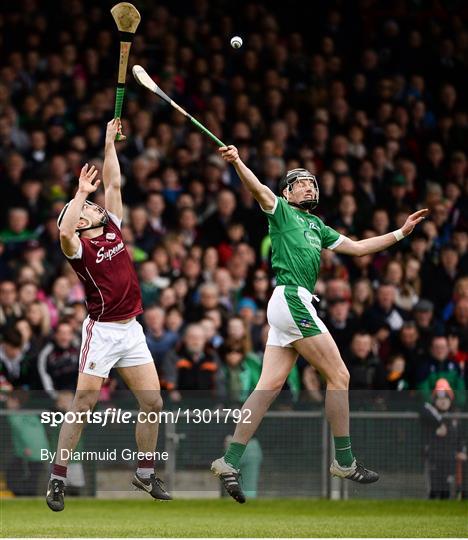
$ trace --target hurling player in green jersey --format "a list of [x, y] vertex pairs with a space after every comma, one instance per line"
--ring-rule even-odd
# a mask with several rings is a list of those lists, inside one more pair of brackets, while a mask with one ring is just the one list
[[246, 446], [254, 434], [268, 408], [280, 391], [299, 354], [320, 372], [326, 381], [327, 388], [325, 410], [334, 437], [335, 457], [329, 469], [332, 475], [362, 483], [371, 483], [378, 480], [378, 474], [367, 469], [356, 460], [352, 451], [349, 429], [349, 412], [348, 395], [349, 375], [336, 344], [312, 304], [314, 288], [319, 273], [321, 249], [331, 249], [338, 253], [354, 256], [361, 256], [385, 250], [412, 232], [414, 228], [429, 212], [425, 208], [410, 215], [401, 229], [379, 236], [358, 241], [345, 237], [326, 225], [311, 212], [319, 203], [319, 189], [315, 176], [305, 169], [292, 169], [280, 181], [278, 197], [242, 162], [234, 145], [218, 149], [223, 158], [234, 166], [241, 180], [257, 201], [268, 219], [272, 248], [272, 266], [277, 278], [277, 285], [268, 304], [267, 316], [270, 327], [261, 376], [255, 390], [243, 405], [248, 420], [238, 423], [231, 443], [225, 455], [212, 463], [212, 471], [219, 476], [230, 495], [239, 502], [246, 502], [239, 481], [239, 463]]

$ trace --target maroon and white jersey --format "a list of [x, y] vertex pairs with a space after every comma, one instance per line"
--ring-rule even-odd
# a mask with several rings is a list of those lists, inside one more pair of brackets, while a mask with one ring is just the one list
[[104, 227], [103, 234], [93, 239], [80, 237], [81, 246], [74, 257], [68, 258], [71, 265], [85, 287], [89, 316], [93, 321], [108, 322], [122, 320], [136, 316], [143, 312], [141, 294], [137, 275], [131, 259], [125, 247], [120, 228], [120, 220], [109, 212], [109, 222]]

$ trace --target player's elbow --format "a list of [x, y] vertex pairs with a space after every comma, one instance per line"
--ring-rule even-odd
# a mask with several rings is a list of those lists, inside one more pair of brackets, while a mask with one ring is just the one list
[[270, 211], [274, 209], [276, 202], [276, 198], [272, 192], [260, 184], [260, 188], [251, 191], [254, 197], [260, 205], [262, 209], [266, 211]]
[[121, 184], [120, 177], [116, 178], [112, 178], [107, 182], [105, 182], [105, 192], [109, 192], [113, 191], [120, 192], [121, 186]]
[[69, 227], [65, 226], [61, 226], [60, 229], [59, 234], [60, 240], [62, 244], [65, 242], [70, 242], [74, 236], [75, 232], [74, 228]]
[[354, 256], [361, 257], [367, 254], [367, 252], [365, 248], [361, 243], [360, 241], [354, 241], [352, 246], [353, 254]]

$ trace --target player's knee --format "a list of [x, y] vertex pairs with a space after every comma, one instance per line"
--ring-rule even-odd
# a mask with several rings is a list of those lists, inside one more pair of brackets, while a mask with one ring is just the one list
[[329, 374], [328, 379], [328, 383], [332, 385], [336, 389], [340, 389], [347, 390], [349, 387], [350, 375], [348, 370], [345, 365], [344, 365], [339, 368], [333, 371], [333, 373]]
[[280, 392], [284, 385], [285, 377], [281, 376], [276, 376], [274, 377], [270, 377], [267, 379], [260, 379], [258, 386], [257, 384], [256, 390], [270, 392], [274, 397]]
[[158, 394], [153, 396], [146, 396], [144, 401], [140, 402], [140, 406], [141, 410], [145, 412], [160, 413], [163, 408], [163, 401], [161, 396], [162, 395]]
[[283, 387], [285, 382], [284, 378], [279, 378], [272, 381], [272, 391], [277, 394], [278, 393], [282, 390]]
[[337, 377], [337, 383], [340, 387], [344, 389], [348, 389], [349, 388], [350, 376], [348, 369], [344, 366], [338, 370]]
[[86, 413], [94, 408], [97, 401], [98, 396], [96, 395], [86, 393], [82, 394], [80, 393], [75, 396], [72, 407], [72, 411], [76, 413]]

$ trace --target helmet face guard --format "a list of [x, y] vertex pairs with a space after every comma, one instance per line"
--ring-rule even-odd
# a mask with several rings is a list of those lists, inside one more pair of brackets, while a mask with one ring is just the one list
[[283, 196], [283, 191], [287, 188], [290, 193], [293, 188], [293, 184], [299, 180], [307, 180], [311, 182], [314, 188], [315, 194], [313, 198], [304, 200], [297, 203], [287, 202], [290, 204], [307, 211], [313, 210], [319, 204], [319, 189], [316, 177], [306, 169], [298, 168], [288, 171], [287, 174], [280, 180], [279, 187], [280, 195]]
[[[80, 215], [80, 219], [87, 221], [87, 225], [83, 227], [76, 228], [76, 232], [79, 232], [103, 227], [109, 222], [109, 218], [108, 214], [106, 210], [100, 206], [86, 199], [84, 205], [96, 207], [95, 208], [100, 212], [101, 218], [98, 224], [93, 225], [91, 219], [85, 216], [82, 211]], [[65, 214], [71, 202], [71, 201], [65, 205], [60, 214], [57, 220], [57, 226], [59, 229]]]

